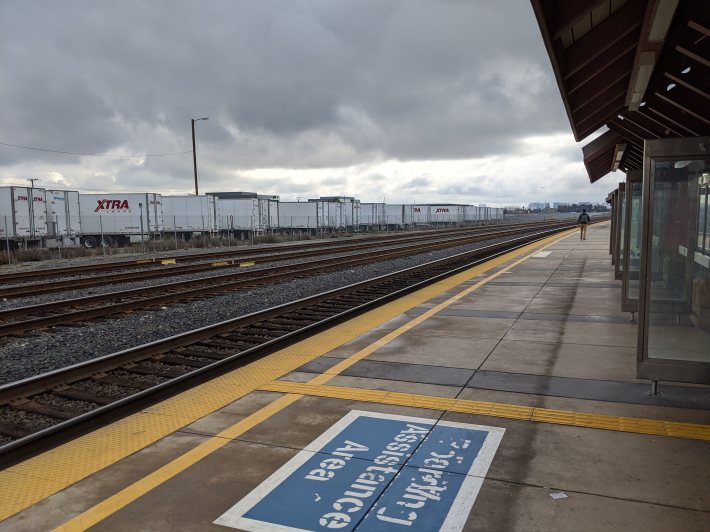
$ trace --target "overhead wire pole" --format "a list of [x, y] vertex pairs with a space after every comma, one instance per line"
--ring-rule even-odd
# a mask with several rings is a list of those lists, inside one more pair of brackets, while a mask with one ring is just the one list
[[204, 118], [192, 119], [191, 118], [192, 138], [192, 148], [194, 173], [195, 187], [195, 195], [198, 196], [198, 174], [197, 169], [196, 148], [195, 125], [195, 121], [205, 120], [209, 120], [209, 117], [202, 117]]

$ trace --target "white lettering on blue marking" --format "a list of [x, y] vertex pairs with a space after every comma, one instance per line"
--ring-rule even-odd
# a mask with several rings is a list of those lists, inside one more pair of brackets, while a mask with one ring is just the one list
[[338, 448], [331, 454], [343, 457], [342, 459], [338, 458], [327, 458], [320, 462], [320, 467], [309, 472], [304, 478], [308, 480], [321, 481], [325, 481], [329, 480], [335, 476], [334, 471], [340, 469], [345, 465], [347, 461], [353, 457], [352, 452], [367, 452], [369, 448], [346, 439], [344, 447]]
[[[395, 475], [400, 469], [390, 466], [397, 466], [403, 458], [408, 458], [412, 453], [404, 453], [412, 448], [411, 443], [421, 440], [428, 434], [430, 428], [414, 425], [408, 422], [405, 429], [401, 431], [392, 439], [396, 440], [387, 444], [384, 451], [373, 460], [375, 466], [369, 466], [347, 490], [344, 497], [335, 501], [331, 507], [337, 511], [324, 514], [319, 520], [320, 525], [330, 528], [341, 528], [347, 525], [339, 516], [337, 521], [333, 521], [333, 515], [343, 516], [344, 502], [352, 505], [344, 511], [348, 513], [358, 512], [365, 507], [362, 499], [367, 499], [374, 493], [377, 487], [387, 479], [386, 475]], [[359, 450], [361, 446], [354, 444], [359, 448], [351, 449], [351, 443], [348, 439], [346, 449], [339, 448], [335, 451], [347, 450]], [[324, 480], [319, 472], [312, 480]], [[372, 475], [371, 471], [381, 471], [384, 475]], [[309, 479], [315, 472], [310, 472], [305, 478]]]

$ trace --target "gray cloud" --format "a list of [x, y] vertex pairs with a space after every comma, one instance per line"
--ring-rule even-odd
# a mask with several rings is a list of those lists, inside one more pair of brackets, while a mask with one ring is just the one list
[[[208, 183], [263, 190], [278, 186], [297, 194], [308, 186], [282, 179], [252, 182], [239, 174], [258, 168], [318, 169], [357, 166], [392, 159], [402, 161], [461, 159], [517, 153], [521, 137], [570, 131], [528, 0], [500, 1], [362, 0], [354, 2], [328, 0], [212, 1], [163, 0], [114, 2], [107, 0], [50, 2], [27, 0], [0, 3], [0, 67], [9, 74], [0, 86], [4, 112], [0, 128], [0, 141], [71, 151], [99, 153], [164, 153], [191, 149], [189, 117], [210, 116], [210, 121], [197, 124], [201, 179]], [[86, 178], [90, 164], [95, 189], [99, 175], [115, 187], [191, 190], [191, 156], [137, 160], [88, 160], [0, 147], [0, 173], [5, 174], [22, 166]], [[356, 184], [334, 176], [321, 184], [338, 189]], [[582, 158], [576, 148], [564, 156], [573, 162]], [[402, 187], [437, 187], [413, 180]]]

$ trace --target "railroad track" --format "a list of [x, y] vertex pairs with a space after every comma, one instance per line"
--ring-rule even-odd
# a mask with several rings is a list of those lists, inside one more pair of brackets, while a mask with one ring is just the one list
[[[0, 284], [9, 284], [18, 282], [45, 279], [50, 276], [56, 278], [94, 273], [107, 273], [133, 269], [160, 268], [166, 265], [214, 260], [218, 261], [226, 259], [242, 260], [267, 258], [272, 255], [300, 250], [317, 250], [321, 248], [336, 247], [343, 244], [343, 239], [340, 239], [281, 245], [266, 245], [262, 248], [238, 249], [201, 253], [157, 256], [155, 257], [98, 263], [0, 274]], [[358, 243], [384, 241], [403, 241], [411, 239], [433, 238], [440, 234], [449, 234], [474, 230], [490, 229], [490, 226], [475, 226], [463, 228], [453, 228], [442, 230], [428, 230], [407, 234], [359, 237], [355, 239]], [[516, 224], [496, 225], [496, 227], [503, 227]]]
[[[430, 242], [402, 244], [385, 250], [372, 248], [372, 243], [367, 251], [359, 251], [350, 255], [320, 259], [294, 264], [247, 270], [185, 281], [179, 281], [103, 294], [61, 300], [0, 311], [0, 336], [16, 335], [49, 327], [87, 321], [145, 308], [158, 308], [163, 305], [183, 301], [189, 301], [231, 291], [278, 282], [299, 277], [306, 277], [401, 257], [520, 233], [520, 227], [512, 229], [499, 229], [451, 238], [434, 243]], [[356, 246], [355, 250], [361, 250], [361, 246]], [[554, 224], [547, 227], [558, 227]]]
[[[8, 285], [39, 280], [41, 285], [34, 284], [0, 287], [0, 297], [13, 298], [81, 287], [99, 286], [105, 284], [132, 281], [208, 271], [220, 268], [237, 268], [241, 263], [256, 262], [269, 262], [334, 253], [347, 250], [364, 248], [380, 242], [390, 244], [428, 240], [460, 234], [468, 234], [489, 231], [493, 229], [520, 228], [522, 224], [507, 224], [492, 226], [479, 226], [455, 229], [425, 231], [412, 235], [363, 237], [346, 243], [329, 241], [304, 244], [291, 244], [284, 246], [271, 246], [262, 249], [234, 250], [196, 254], [159, 257], [116, 262], [17, 272], [0, 275], [0, 284]], [[546, 226], [547, 222], [535, 222], [524, 227], [531, 228]], [[56, 280], [73, 276], [82, 276], [78, 279]], [[86, 274], [101, 274], [92, 277]], [[46, 282], [49, 278], [54, 280], [50, 283]]]
[[462, 253], [251, 314], [122, 351], [0, 387], [0, 466], [4, 466], [141, 408], [277, 349], [322, 329], [498, 255], [561, 231], [558, 227], [516, 237], [472, 251]]

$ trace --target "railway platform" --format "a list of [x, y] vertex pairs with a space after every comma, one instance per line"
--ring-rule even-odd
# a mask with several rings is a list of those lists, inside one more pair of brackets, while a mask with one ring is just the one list
[[608, 256], [609, 224], [592, 225], [584, 242], [571, 230], [501, 256], [375, 309], [103, 428], [0, 472], [0, 530], [427, 530], [710, 530], [710, 387], [662, 383], [659, 395], [652, 395], [649, 382], [636, 379], [636, 327], [628, 313], [620, 312], [620, 288]]

